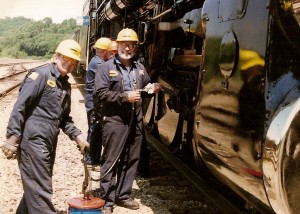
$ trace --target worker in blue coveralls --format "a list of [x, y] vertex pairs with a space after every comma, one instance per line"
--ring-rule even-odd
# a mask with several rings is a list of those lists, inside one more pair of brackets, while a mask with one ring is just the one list
[[110, 44], [109, 44], [107, 49], [108, 53], [107, 55], [108, 59], [108, 60], [114, 57], [118, 54], [118, 48], [117, 50], [118, 46], [118, 43], [114, 40], [112, 40]]
[[125, 28], [119, 32], [117, 37], [118, 49], [118, 55], [99, 66], [95, 80], [95, 96], [100, 99], [102, 106], [102, 135], [103, 151], [101, 159], [101, 172], [100, 195], [106, 202], [103, 210], [105, 214], [109, 214], [113, 212], [113, 204], [135, 210], [139, 208], [139, 203], [133, 200], [131, 196], [132, 188], [133, 183], [139, 162], [141, 146], [143, 138], [143, 118], [141, 104], [141, 97], [148, 96], [152, 96], [151, 94], [157, 93], [159, 89], [159, 84], [150, 84], [150, 79], [143, 65], [134, 59], [138, 46], [138, 38], [136, 32], [131, 29]]
[[95, 55], [90, 61], [86, 75], [86, 82], [85, 87], [86, 91], [85, 100], [85, 105], [87, 113], [88, 125], [88, 137], [87, 139], [90, 144], [90, 148], [89, 153], [86, 158], [87, 165], [100, 165], [100, 157], [102, 148], [101, 133], [101, 125], [99, 121], [99, 116], [97, 116], [101, 114], [101, 106], [97, 106], [98, 101], [94, 99], [93, 94], [95, 78], [95, 74], [99, 66], [103, 63], [108, 60], [108, 47], [111, 42], [110, 38], [102, 37], [98, 39], [93, 47], [95, 50]]
[[64, 40], [58, 46], [56, 50], [51, 63], [32, 69], [25, 78], [20, 87], [18, 97], [11, 113], [7, 128], [6, 141], [1, 144], [1, 148], [8, 159], [18, 158], [19, 167], [24, 191], [24, 193], [16, 212], [18, 214], [39, 214], [37, 213], [49, 214], [56, 213], [55, 207], [52, 203], [52, 196], [53, 192], [52, 185], [52, 175], [55, 158], [58, 136], [60, 129], [72, 140], [76, 142], [81, 154], [85, 154], [89, 150], [89, 145], [78, 128], [76, 128], [70, 115], [71, 107], [71, 86], [68, 80], [68, 75], [77, 67], [77, 63], [80, 61], [81, 49], [78, 43], [73, 40]]

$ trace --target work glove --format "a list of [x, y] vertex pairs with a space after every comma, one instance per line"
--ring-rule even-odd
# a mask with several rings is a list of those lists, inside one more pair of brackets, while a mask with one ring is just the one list
[[11, 137], [10, 137], [0, 146], [4, 153], [8, 160], [9, 159], [15, 159], [16, 157], [18, 148], [20, 144], [20, 138], [17, 137], [12, 135]]
[[75, 137], [77, 138], [74, 139], [77, 144], [77, 146], [81, 154], [83, 155], [87, 153], [89, 151], [90, 147], [89, 143], [87, 143], [87, 142], [84, 138], [82, 134], [79, 135]]
[[157, 93], [160, 89], [160, 85], [157, 83], [148, 83], [146, 87], [144, 88], [144, 92], [145, 90], [148, 94], [152, 94]]

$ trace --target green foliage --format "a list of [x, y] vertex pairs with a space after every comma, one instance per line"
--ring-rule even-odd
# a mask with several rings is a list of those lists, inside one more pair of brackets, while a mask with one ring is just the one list
[[34, 58], [42, 58], [49, 59], [53, 55], [55, 50], [57, 46], [62, 40], [67, 39], [71, 39], [74, 33], [78, 28], [76, 25], [76, 20], [72, 18], [65, 20], [60, 24], [53, 23], [51, 18], [49, 17], [44, 18], [42, 21], [34, 21], [30, 19], [22, 17], [11, 18], [7, 17], [4, 19], [0, 19], [0, 56], [19, 58], [23, 58], [27, 57]]

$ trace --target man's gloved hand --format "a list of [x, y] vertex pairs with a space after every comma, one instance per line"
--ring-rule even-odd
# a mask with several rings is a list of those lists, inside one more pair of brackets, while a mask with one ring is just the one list
[[17, 152], [20, 142], [20, 138], [17, 137], [12, 135], [12, 136], [7, 139], [6, 142], [5, 142], [0, 146], [7, 158], [8, 159], [15, 159], [17, 154]]
[[144, 89], [149, 94], [157, 93], [160, 89], [160, 85], [157, 83], [148, 83]]
[[79, 149], [81, 154], [83, 155], [87, 153], [89, 151], [90, 147], [89, 143], [85, 140], [82, 134], [79, 135], [74, 139], [77, 144], [78, 149]]

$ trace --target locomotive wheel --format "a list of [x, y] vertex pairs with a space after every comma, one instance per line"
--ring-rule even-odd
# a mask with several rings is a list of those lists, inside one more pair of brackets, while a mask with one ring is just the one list
[[[157, 120], [157, 114], [158, 110], [157, 107], [158, 99], [157, 101], [157, 96], [156, 96], [152, 98], [147, 107], [147, 110], [144, 119], [146, 127], [150, 129], [152, 133], [153, 131], [157, 132], [158, 135], [154, 136], [157, 138], [164, 144], [168, 146], [172, 144], [172, 142], [177, 142], [172, 145], [177, 144], [174, 146], [176, 146], [182, 142], [182, 137], [183, 129], [185, 126], [184, 122], [180, 120], [180, 114], [175, 112], [168, 109], [167, 108], [166, 113], [161, 119]], [[168, 100], [169, 96], [169, 94], [165, 93], [164, 92], [165, 100]], [[172, 150], [173, 152], [173, 147]]]

